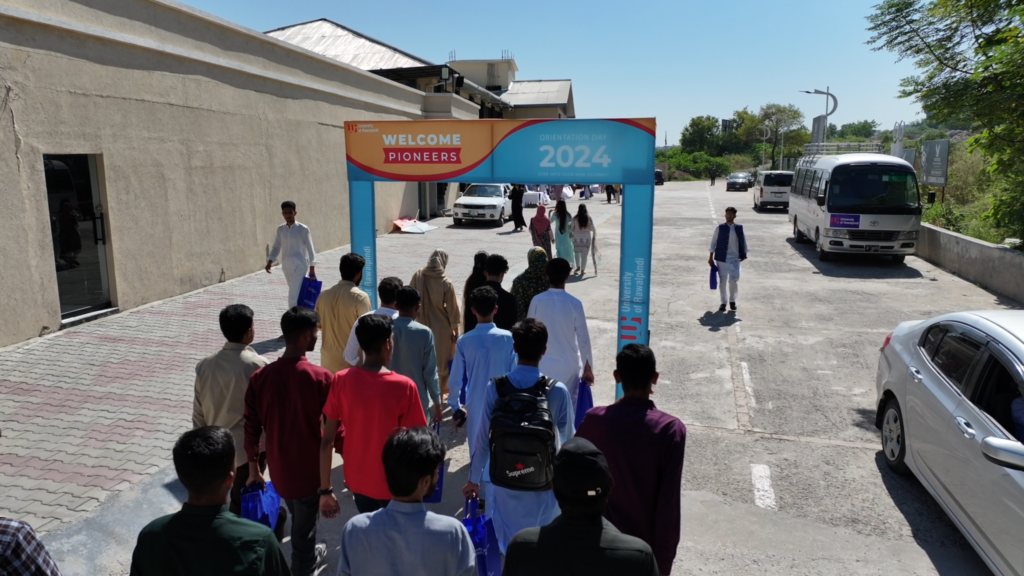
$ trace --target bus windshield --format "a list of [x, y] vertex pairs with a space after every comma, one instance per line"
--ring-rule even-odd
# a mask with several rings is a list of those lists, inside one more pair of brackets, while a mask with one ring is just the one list
[[838, 166], [833, 170], [828, 190], [828, 209], [832, 212], [847, 212], [871, 214], [907, 214], [914, 213], [921, 207], [916, 177], [913, 172], [896, 166], [864, 165]]

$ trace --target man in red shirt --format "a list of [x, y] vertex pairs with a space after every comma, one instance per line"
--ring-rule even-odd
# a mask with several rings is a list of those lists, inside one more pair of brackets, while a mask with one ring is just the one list
[[391, 498], [382, 460], [382, 450], [391, 432], [398, 427], [414, 428], [427, 425], [417, 386], [411, 379], [391, 371], [386, 367], [391, 360], [394, 346], [392, 336], [393, 320], [388, 316], [370, 314], [360, 318], [354, 331], [365, 356], [364, 364], [336, 373], [324, 411], [327, 419], [320, 447], [320, 509], [325, 518], [335, 518], [339, 512], [338, 502], [333, 492], [331, 477], [333, 438], [341, 423], [345, 426], [345, 441], [342, 454], [345, 467], [345, 484], [353, 494], [357, 510], [361, 513], [372, 512], [387, 506]]
[[[326, 544], [316, 544], [320, 479], [318, 461], [318, 448], [321, 443], [321, 415], [330, 390], [332, 373], [307, 361], [304, 353], [314, 350], [317, 341], [319, 317], [315, 311], [293, 306], [280, 320], [287, 347], [280, 359], [259, 369], [252, 375], [245, 396], [245, 435], [244, 444], [249, 464], [249, 485], [264, 482], [258, 463], [261, 435], [265, 430], [267, 460], [276, 490], [284, 500], [291, 515], [292, 570], [293, 576], [309, 576], [326, 555]], [[333, 434], [327, 437], [333, 442]]]

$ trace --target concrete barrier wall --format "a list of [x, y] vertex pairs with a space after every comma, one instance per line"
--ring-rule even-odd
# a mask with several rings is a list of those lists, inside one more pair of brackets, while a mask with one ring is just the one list
[[927, 224], [923, 224], [916, 255], [998, 295], [1024, 303], [1024, 252], [972, 238]]

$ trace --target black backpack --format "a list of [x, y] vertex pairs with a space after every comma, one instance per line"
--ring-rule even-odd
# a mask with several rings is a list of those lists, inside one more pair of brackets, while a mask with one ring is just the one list
[[552, 379], [542, 376], [534, 386], [528, 389], [516, 389], [506, 375], [493, 380], [498, 396], [493, 408], [489, 434], [491, 452], [490, 461], [490, 481], [496, 486], [519, 491], [542, 491], [552, 489], [553, 465], [555, 456], [556, 428], [548, 403], [548, 393], [556, 382]]

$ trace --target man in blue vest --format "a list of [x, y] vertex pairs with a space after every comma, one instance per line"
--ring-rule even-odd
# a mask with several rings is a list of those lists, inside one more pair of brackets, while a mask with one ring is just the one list
[[738, 281], [740, 277], [741, 262], [747, 258], [747, 245], [742, 225], [734, 223], [737, 212], [735, 207], [728, 207], [725, 211], [726, 222], [719, 225], [715, 228], [709, 247], [709, 266], [718, 266], [721, 301], [719, 312], [725, 312], [727, 302], [733, 312], [737, 310], [736, 301], [738, 294]]

